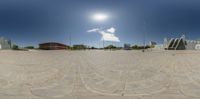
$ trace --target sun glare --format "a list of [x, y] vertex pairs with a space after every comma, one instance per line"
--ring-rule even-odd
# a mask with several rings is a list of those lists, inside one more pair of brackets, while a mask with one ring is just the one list
[[108, 15], [100, 13], [96, 14], [95, 14], [91, 17], [96, 21], [104, 21], [108, 19]]

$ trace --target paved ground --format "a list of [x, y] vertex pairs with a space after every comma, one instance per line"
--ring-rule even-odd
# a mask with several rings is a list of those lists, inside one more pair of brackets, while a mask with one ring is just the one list
[[194, 99], [192, 98], [200, 99], [200, 51], [156, 51], [150, 52], [150, 51], [143, 53], [140, 51], [0, 51], [0, 99], [52, 99], [123, 99]]

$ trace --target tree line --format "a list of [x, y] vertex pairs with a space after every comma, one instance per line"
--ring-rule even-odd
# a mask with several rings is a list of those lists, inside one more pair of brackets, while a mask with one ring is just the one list
[[[86, 45], [81, 45], [83, 44], [79, 45], [73, 45], [72, 47], [68, 46], [66, 46], [66, 49], [77, 50], [87, 50], [88, 49], [89, 50], [102, 49], [109, 50], [107, 49], [118, 50], [123, 49], [123, 47], [118, 47], [113, 45], [109, 45], [103, 48], [99, 48], [92, 46], [91, 47]], [[12, 45], [12, 49], [15, 50], [24, 50], [28, 49], [26, 50], [31, 49], [38, 49], [40, 48], [36, 48], [33, 46], [20, 47], [17, 45]], [[130, 45], [130, 50], [138, 50], [151, 48], [153, 47], [148, 45], [144, 46], [135, 45], [131, 46]]]

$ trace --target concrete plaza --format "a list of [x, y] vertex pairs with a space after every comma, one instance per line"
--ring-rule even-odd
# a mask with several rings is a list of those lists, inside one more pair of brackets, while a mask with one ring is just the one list
[[192, 98], [199, 99], [200, 97], [200, 51], [148, 51], [144, 53], [140, 51], [108, 51], [94, 50], [92, 51], [0, 51], [0, 99], [194, 99]]

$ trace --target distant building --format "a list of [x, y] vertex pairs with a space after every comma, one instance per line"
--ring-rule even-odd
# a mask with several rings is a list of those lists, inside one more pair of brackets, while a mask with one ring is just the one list
[[9, 40], [3, 37], [0, 37], [0, 50], [5, 49], [11, 49], [11, 40]]
[[156, 50], [164, 50], [164, 45], [162, 44], [158, 44], [156, 45], [155, 45], [153, 49]]
[[49, 42], [45, 43], [39, 44], [39, 48], [45, 50], [61, 50], [66, 49], [70, 46], [68, 46], [64, 44], [53, 42]]
[[164, 42], [164, 48], [167, 50], [200, 50], [200, 40], [186, 40], [185, 36], [184, 35], [180, 38], [172, 38], [169, 40], [165, 39]]
[[156, 45], [158, 43], [151, 41], [149, 42], [149, 46], [151, 46], [151, 47]]
[[163, 49], [168, 47], [169, 42], [167, 38], [164, 38], [164, 40]]
[[186, 49], [189, 50], [195, 50], [193, 49], [197, 50], [200, 50], [200, 40], [186, 40]]
[[124, 44], [124, 50], [131, 50], [131, 44]]

